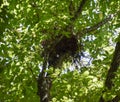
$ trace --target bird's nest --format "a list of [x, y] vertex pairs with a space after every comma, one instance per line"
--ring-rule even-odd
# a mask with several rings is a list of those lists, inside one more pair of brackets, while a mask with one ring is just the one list
[[63, 61], [71, 59], [69, 58], [71, 57], [73, 58], [77, 52], [79, 48], [78, 45], [78, 40], [76, 36], [74, 35], [68, 36], [70, 37], [65, 36], [61, 35], [63, 36], [55, 37], [54, 41], [53, 39], [48, 41], [46, 40], [43, 45], [44, 51], [44, 55], [47, 55], [48, 56], [47, 61], [49, 66], [56, 67], [60, 66], [63, 62]]

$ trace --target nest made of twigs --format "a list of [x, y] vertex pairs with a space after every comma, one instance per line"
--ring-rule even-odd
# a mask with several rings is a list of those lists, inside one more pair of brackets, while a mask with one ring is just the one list
[[62, 36], [56, 37], [53, 41], [53, 39], [50, 41], [46, 41], [46, 44], [44, 44], [44, 53], [48, 55], [47, 61], [49, 66], [55, 67], [61, 64], [62, 64], [62, 63], [65, 59], [69, 60], [68, 59], [71, 55], [71, 57], [75, 57], [74, 56], [78, 50], [78, 41], [75, 35], [72, 35], [68, 37], [66, 36]]

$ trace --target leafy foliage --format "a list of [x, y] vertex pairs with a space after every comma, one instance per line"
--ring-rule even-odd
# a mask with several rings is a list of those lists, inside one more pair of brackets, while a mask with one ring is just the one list
[[[104, 85], [107, 75], [109, 69], [111, 65], [112, 59], [114, 55], [115, 43], [119, 42], [120, 36], [118, 36], [120, 32], [120, 14], [119, 7], [120, 3], [119, 0], [84, 0], [86, 1], [82, 8], [80, 12], [76, 12], [82, 0], [25, 0], [1, 0], [0, 3], [0, 91], [0, 102], [39, 102], [39, 97], [37, 94], [38, 89], [37, 86], [37, 79], [42, 69], [42, 65], [45, 60], [42, 54], [45, 51], [43, 46], [43, 42], [48, 41], [47, 45], [49, 49], [51, 42], [59, 41], [59, 36], [65, 36], [69, 38], [71, 35], [71, 28], [78, 40], [78, 44], [79, 48], [77, 60], [76, 62], [68, 61], [64, 60], [63, 65], [59, 66], [62, 69], [52, 69], [52, 67], [45, 72], [51, 73], [52, 83], [51, 94], [51, 98], [52, 102], [98, 102], [101, 95], [106, 101], [111, 100], [117, 95], [119, 95], [120, 91], [119, 87], [120, 81], [120, 73], [119, 69], [115, 72], [116, 76], [113, 80], [114, 85], [111, 90], [108, 90], [104, 93], [101, 92], [108, 87]], [[101, 21], [107, 21], [104, 23]], [[51, 50], [47, 50], [48, 53]], [[99, 22], [103, 23], [98, 24]], [[93, 26], [97, 24], [97, 26]]]

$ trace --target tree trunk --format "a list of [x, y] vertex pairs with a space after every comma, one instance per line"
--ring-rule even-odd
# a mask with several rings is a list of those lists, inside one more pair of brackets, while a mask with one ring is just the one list
[[[105, 81], [105, 88], [106, 86], [108, 90], [111, 90], [114, 85], [113, 81], [112, 81], [115, 77], [115, 71], [116, 73], [120, 65], [120, 42], [118, 41], [116, 45], [113, 58], [111, 64], [110, 68], [108, 72], [107, 77]], [[116, 102], [120, 101], [120, 95], [116, 95], [116, 97], [109, 101], [107, 102]], [[100, 98], [99, 102], [105, 102], [104, 97], [103, 99], [103, 95], [100, 97]], [[103, 93], [104, 95], [105, 90], [104, 89]]]
[[38, 77], [37, 83], [38, 85], [38, 94], [40, 98], [40, 102], [49, 102], [50, 100], [50, 91], [52, 83], [51, 79], [48, 74], [46, 71], [45, 73], [45, 71], [47, 67], [47, 61], [45, 58], [45, 62], [44, 60], [42, 70], [40, 73]]
[[47, 73], [42, 74], [44, 73], [40, 73], [39, 75], [38, 82], [38, 94], [40, 98], [40, 102], [49, 102], [50, 100], [50, 93], [51, 83], [52, 83], [50, 79], [51, 78], [45, 75]]

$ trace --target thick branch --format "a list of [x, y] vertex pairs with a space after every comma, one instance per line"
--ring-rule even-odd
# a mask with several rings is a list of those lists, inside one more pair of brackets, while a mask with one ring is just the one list
[[[115, 77], [115, 73], [118, 69], [120, 65], [120, 41], [118, 41], [116, 45], [113, 58], [111, 64], [110, 69], [109, 69], [105, 83], [105, 88], [106, 86], [109, 90], [113, 88], [112, 87], [114, 86], [114, 83], [112, 81]], [[117, 96], [110, 101], [107, 102], [118, 102], [120, 100], [120, 96]], [[101, 96], [99, 102], [104, 102], [104, 100], [103, 96]], [[104, 91], [103, 94], [105, 91], [104, 89]], [[120, 37], [120, 36], [119, 35], [119, 37]]]
[[74, 15], [71, 19], [71, 21], [75, 21], [79, 16], [81, 13], [85, 4], [87, 0], [82, 0], [77, 10]]
[[115, 49], [114, 55], [113, 58], [110, 69], [109, 69], [105, 83], [105, 86], [109, 89], [111, 89], [114, 84], [113, 85], [112, 79], [116, 78], [115, 77], [115, 73], [117, 70], [120, 64], [120, 42], [117, 42]]

